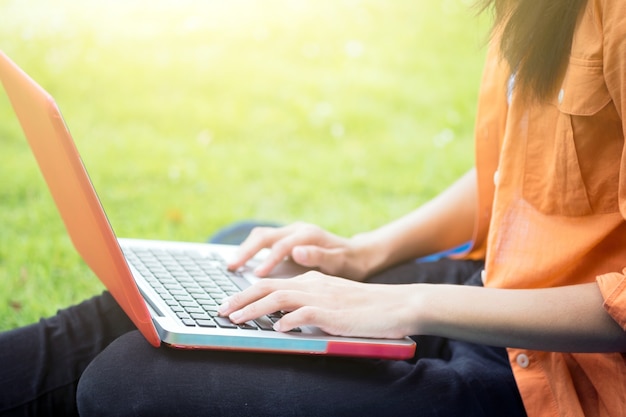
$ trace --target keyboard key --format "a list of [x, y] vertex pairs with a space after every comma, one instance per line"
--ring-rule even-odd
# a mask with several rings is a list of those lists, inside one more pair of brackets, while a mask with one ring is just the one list
[[273, 330], [273, 322], [267, 317], [263, 316], [263, 317], [258, 318], [254, 321], [258, 327], [262, 330], [271, 331]]
[[236, 328], [238, 327], [227, 318], [218, 316], [218, 317], [213, 318], [219, 327], [223, 328]]
[[258, 328], [254, 322], [252, 321], [247, 321], [249, 322], [242, 323], [238, 325], [239, 328], [249, 330], [257, 330]]
[[201, 306], [205, 312], [212, 316], [217, 316], [218, 308], [217, 306], [210, 306], [202, 305], [201, 303]]
[[185, 326], [191, 327], [195, 327], [196, 322], [195, 321], [195, 320], [188, 318], [190, 319], [181, 319], [181, 320]]
[[211, 318], [211, 316], [205, 313], [190, 313], [191, 318], [192, 318], [195, 320], [210, 320]]

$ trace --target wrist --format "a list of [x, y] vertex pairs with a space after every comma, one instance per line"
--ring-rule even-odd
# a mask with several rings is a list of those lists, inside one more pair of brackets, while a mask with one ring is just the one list
[[353, 254], [359, 265], [362, 273], [362, 278], [373, 275], [387, 267], [388, 251], [388, 246], [377, 236], [372, 232], [366, 232], [355, 235], [349, 239]]
[[387, 306], [388, 318], [387, 322], [393, 330], [393, 334], [387, 336], [395, 337], [399, 337], [419, 335], [431, 335], [436, 334], [436, 326], [434, 322], [436, 314], [436, 307], [431, 296], [432, 290], [436, 290], [436, 285], [426, 284], [418, 284], [392, 285], [380, 284], [379, 292], [386, 295], [393, 302]]

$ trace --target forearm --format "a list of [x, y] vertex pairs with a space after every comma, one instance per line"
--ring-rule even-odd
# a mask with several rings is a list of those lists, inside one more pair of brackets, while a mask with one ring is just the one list
[[583, 352], [626, 352], [626, 333], [608, 314], [602, 306], [603, 300], [596, 283], [546, 289], [510, 290], [463, 286], [433, 285], [417, 285], [414, 295], [416, 318], [413, 331], [417, 334], [430, 334], [453, 338], [481, 344], [552, 351]]
[[437, 197], [410, 213], [389, 224], [370, 232], [357, 235], [352, 239], [371, 253], [367, 257], [371, 262], [371, 273], [376, 272], [403, 261], [427, 255], [451, 248], [470, 240], [472, 236], [474, 226], [477, 197], [475, 170], [472, 169]]

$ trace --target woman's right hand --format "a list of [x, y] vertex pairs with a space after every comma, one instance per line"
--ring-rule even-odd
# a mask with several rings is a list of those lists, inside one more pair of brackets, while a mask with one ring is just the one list
[[270, 227], [260, 227], [254, 228], [248, 237], [241, 245], [236, 258], [229, 262], [228, 269], [235, 270], [242, 266], [262, 249], [270, 248], [269, 254], [255, 270], [255, 274], [260, 277], [266, 277], [281, 262], [288, 257], [298, 264], [307, 267], [316, 269], [326, 274], [344, 277], [359, 281], [364, 279], [368, 274], [368, 258], [365, 247], [355, 238], [350, 239], [338, 236], [311, 224], [303, 223], [295, 223], [290, 225], [276, 228]]

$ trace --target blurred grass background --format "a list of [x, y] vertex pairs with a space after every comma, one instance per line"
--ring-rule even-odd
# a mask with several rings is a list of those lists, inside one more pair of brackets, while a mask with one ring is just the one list
[[[17, 0], [0, 0], [0, 48], [56, 98], [118, 236], [202, 241], [227, 223], [248, 218], [288, 222], [304, 219], [346, 236], [374, 228], [415, 208], [452, 182], [473, 164], [472, 134], [476, 99], [489, 23], [486, 17], [476, 17], [469, 0], [333, 0], [239, 0], [217, 1], [131, 0], [126, 2]], [[74, 252], [4, 92], [0, 96], [0, 330], [24, 325], [99, 292], [104, 288]]]

